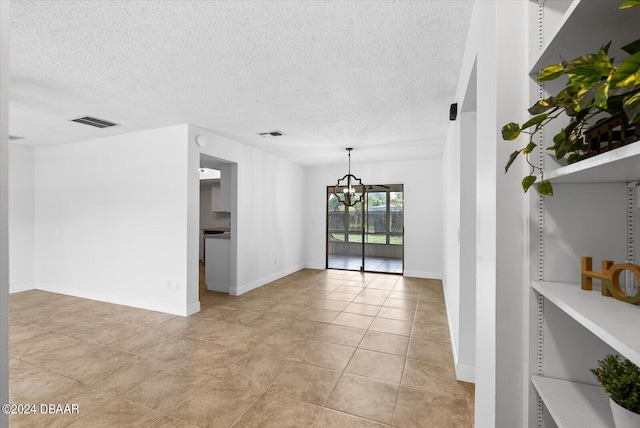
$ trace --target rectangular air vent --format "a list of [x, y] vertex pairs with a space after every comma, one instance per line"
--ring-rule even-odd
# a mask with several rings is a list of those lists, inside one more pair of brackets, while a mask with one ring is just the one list
[[258, 135], [262, 136], [263, 137], [275, 137], [284, 135], [285, 134], [280, 131], [272, 131], [268, 132], [260, 133]]
[[24, 137], [13, 135], [10, 134], [9, 137], [9, 139], [10, 141], [23, 139], [26, 137]]
[[79, 118], [73, 119], [71, 121], [91, 126], [99, 128], [105, 128], [115, 126], [119, 126], [119, 124], [102, 119], [97, 118], [88, 116], [84, 116]]

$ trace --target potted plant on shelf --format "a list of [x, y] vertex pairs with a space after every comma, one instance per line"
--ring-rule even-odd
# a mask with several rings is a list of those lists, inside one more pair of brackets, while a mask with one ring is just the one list
[[598, 360], [599, 367], [591, 370], [591, 371], [602, 385], [610, 398], [610, 404], [616, 428], [625, 428], [640, 427], [640, 368], [626, 358], [621, 362], [619, 356], [610, 354], [605, 356], [603, 360]]
[[[585, 140], [584, 134], [598, 118], [616, 118], [622, 124], [621, 129], [615, 132], [622, 135], [622, 139], [637, 141], [637, 137], [629, 138], [628, 133], [640, 130], [640, 39], [620, 48], [630, 55], [617, 65], [608, 55], [610, 42], [602, 47], [597, 53], [581, 56], [569, 62], [564, 61], [547, 67], [541, 71], [536, 80], [540, 82], [554, 80], [564, 76], [568, 79], [565, 87], [555, 95], [538, 101], [527, 111], [534, 116], [522, 125], [513, 122], [505, 125], [501, 131], [503, 140], [515, 140], [522, 134], [529, 134], [527, 146], [512, 152], [505, 167], [505, 174], [519, 155], [523, 154], [530, 168], [530, 172], [522, 181], [522, 186], [525, 192], [541, 177], [536, 189], [540, 194], [553, 196], [553, 188], [550, 182], [544, 179], [544, 172], [540, 167], [531, 162], [529, 156], [537, 146], [534, 140], [535, 134], [551, 122], [564, 114], [569, 117], [569, 123], [553, 137], [553, 144], [545, 149], [554, 151], [557, 159], [566, 158], [568, 163], [573, 163], [583, 158], [589, 151], [592, 142]], [[628, 8], [640, 5], [640, 0], [627, 0], [620, 8]], [[608, 137], [610, 141], [613, 134], [610, 130]], [[620, 138], [619, 134], [613, 138]]]

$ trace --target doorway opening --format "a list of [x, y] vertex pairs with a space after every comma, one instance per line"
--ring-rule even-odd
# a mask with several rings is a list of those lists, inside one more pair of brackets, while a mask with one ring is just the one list
[[333, 194], [334, 186], [327, 187], [326, 265], [327, 269], [335, 269], [400, 274], [404, 271], [404, 231], [403, 214], [404, 196], [402, 183], [390, 185], [368, 185], [364, 200], [353, 206], [346, 206], [338, 201], [337, 197]]

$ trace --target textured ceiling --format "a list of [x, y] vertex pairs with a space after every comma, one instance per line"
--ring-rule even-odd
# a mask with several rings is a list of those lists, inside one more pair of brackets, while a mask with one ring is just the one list
[[[10, 58], [10, 134], [26, 138], [17, 142], [36, 146], [62, 143], [186, 123], [194, 124], [226, 137], [306, 166], [347, 161], [344, 147], [354, 147], [353, 163], [440, 157], [448, 125], [448, 109], [454, 98], [473, 1], [88, 1], [45, 1], [11, 1]], [[68, 121], [86, 114], [122, 124], [115, 128], [98, 129]], [[285, 136], [265, 138], [256, 134], [277, 130]]]

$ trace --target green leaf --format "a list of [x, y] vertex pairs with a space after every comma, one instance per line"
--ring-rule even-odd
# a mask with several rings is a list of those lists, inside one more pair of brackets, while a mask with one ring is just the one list
[[541, 114], [530, 119], [530, 120], [526, 122], [522, 125], [521, 130], [523, 130], [528, 128], [534, 125], [537, 125], [544, 121], [548, 116], [548, 114], [544, 113], [546, 114]]
[[624, 51], [630, 55], [640, 52], [640, 39], [638, 39], [620, 48]]
[[509, 141], [517, 139], [520, 134], [521, 128], [520, 130], [520, 126], [516, 123], [512, 122], [504, 126], [501, 131], [503, 139]]
[[567, 160], [569, 164], [575, 163], [576, 162], [580, 160], [580, 155], [577, 153], [572, 153], [568, 158]]
[[527, 154], [532, 152], [537, 146], [536, 144], [531, 141], [522, 151], [523, 154]]
[[611, 78], [611, 88], [629, 87], [632, 88], [640, 84], [640, 51], [624, 60], [617, 68], [617, 70]]
[[540, 73], [536, 80], [539, 81], [546, 81], [553, 80], [561, 76], [565, 72], [563, 64], [554, 64], [543, 69]]
[[624, 103], [624, 111], [628, 118], [629, 124], [634, 124], [640, 122], [640, 91], [631, 96], [626, 99]]
[[505, 173], [507, 173], [509, 168], [520, 153], [521, 152], [520, 150], [516, 150], [511, 154], [508, 162], [507, 163], [505, 167]]
[[538, 193], [542, 195], [553, 196], [553, 189], [552, 185], [549, 181], [545, 180], [543, 180], [537, 185], [537, 189]]
[[528, 109], [528, 112], [532, 115], [538, 115], [544, 112], [557, 106], [557, 99], [554, 97], [549, 97], [549, 98], [537, 101], [533, 106]]
[[530, 187], [534, 184], [537, 178], [538, 177], [534, 176], [530, 175], [531, 176], [526, 176], [522, 181], [522, 185], [524, 192], [527, 192]]
[[584, 66], [577, 67], [567, 72], [571, 82], [575, 85], [582, 88], [589, 88], [602, 80], [603, 76], [607, 76], [609, 74], [608, 70], [596, 65], [582, 65]]
[[623, 4], [619, 6], [619, 9], [625, 9], [640, 5], [640, 0], [626, 0]]

